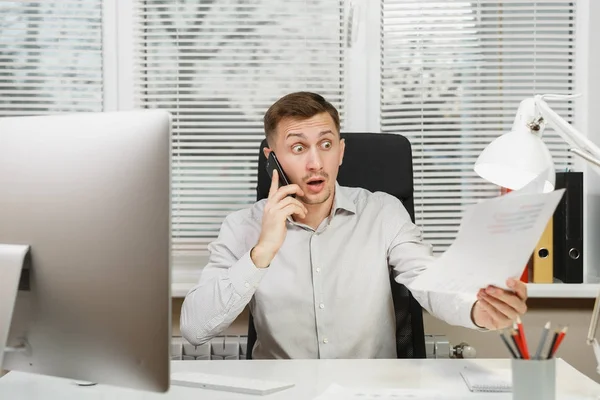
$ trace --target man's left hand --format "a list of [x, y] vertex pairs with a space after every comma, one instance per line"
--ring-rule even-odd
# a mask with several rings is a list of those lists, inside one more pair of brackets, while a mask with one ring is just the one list
[[524, 315], [527, 310], [526, 302], [527, 298], [527, 287], [524, 282], [511, 278], [507, 280], [507, 285], [511, 290], [507, 290], [492, 286], [480, 290], [477, 295], [477, 300], [474, 305], [472, 311], [472, 317], [473, 321], [477, 326], [491, 330], [502, 329], [511, 326], [518, 316]]

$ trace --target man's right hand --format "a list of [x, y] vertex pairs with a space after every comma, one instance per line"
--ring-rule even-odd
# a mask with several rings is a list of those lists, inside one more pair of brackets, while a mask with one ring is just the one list
[[289, 195], [295, 194], [301, 196], [304, 194], [298, 185], [294, 184], [283, 186], [279, 188], [279, 181], [278, 172], [274, 169], [267, 202], [266, 203], [263, 214], [261, 232], [257, 245], [252, 250], [250, 256], [255, 266], [259, 268], [267, 268], [283, 243], [287, 232], [286, 222], [287, 216], [296, 215], [305, 218], [308, 211], [304, 205], [298, 200]]

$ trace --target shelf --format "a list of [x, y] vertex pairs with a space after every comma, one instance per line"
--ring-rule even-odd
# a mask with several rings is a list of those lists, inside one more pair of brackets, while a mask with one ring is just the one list
[[195, 284], [189, 283], [173, 283], [171, 287], [171, 297], [174, 298], [179, 298], [179, 297], [183, 298], [194, 285]]
[[528, 283], [528, 297], [531, 298], [596, 298], [600, 289], [600, 284], [564, 284], [560, 283], [552, 284], [542, 284]]

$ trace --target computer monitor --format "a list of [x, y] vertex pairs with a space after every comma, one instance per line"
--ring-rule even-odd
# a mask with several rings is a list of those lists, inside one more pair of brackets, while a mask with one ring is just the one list
[[[151, 391], [163, 392], [169, 389], [171, 316], [170, 277], [170, 114], [159, 109], [121, 112], [89, 113], [49, 116], [0, 118], [0, 246], [0, 284], [0, 304], [11, 304], [10, 293], [16, 284], [5, 279], [15, 257], [9, 250], [29, 245], [28, 269], [23, 273], [6, 343], [0, 343], [0, 351], [6, 346], [2, 368]], [[0, 336], [9, 324], [0, 317]]]

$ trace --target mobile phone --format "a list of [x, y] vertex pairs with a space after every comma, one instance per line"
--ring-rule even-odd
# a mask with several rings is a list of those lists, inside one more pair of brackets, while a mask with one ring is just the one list
[[288, 178], [284, 172], [274, 152], [270, 151], [266, 164], [266, 168], [270, 178], [272, 179], [273, 174], [273, 170], [278, 170], [279, 186], [280, 187], [291, 184]]

